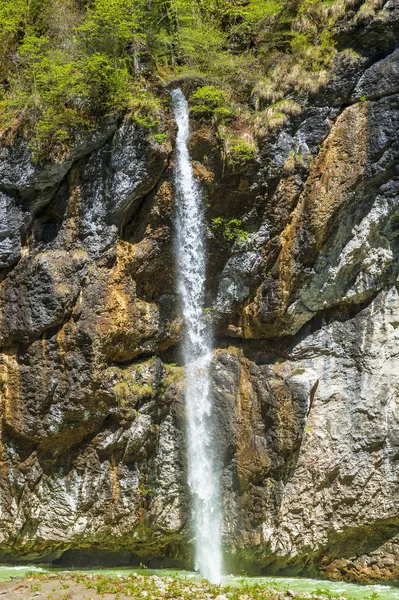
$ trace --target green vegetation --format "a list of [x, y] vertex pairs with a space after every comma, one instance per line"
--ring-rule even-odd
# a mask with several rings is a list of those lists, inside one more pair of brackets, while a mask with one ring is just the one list
[[114, 389], [115, 396], [117, 400], [119, 405], [123, 406], [128, 404], [130, 396], [130, 388], [129, 384], [126, 380], [122, 380], [115, 384]]
[[146, 486], [142, 481], [138, 487], [137, 494], [142, 497], [146, 497], [151, 493], [151, 489], [146, 487]]
[[[230, 127], [228, 138], [241, 139], [244, 131], [253, 130], [258, 138], [264, 136], [301, 110], [301, 102], [327, 83], [333, 59], [337, 52], [333, 32], [350, 11], [350, 18], [357, 22], [369, 19], [380, 9], [380, 2], [373, 0], [358, 3], [350, 0], [158, 0], [0, 0], [0, 134], [11, 140], [21, 128], [31, 141], [37, 160], [62, 158], [82, 135], [93, 130], [105, 115], [128, 114], [160, 144], [166, 140], [164, 130], [158, 131], [168, 95], [160, 93], [159, 76], [165, 81], [180, 76], [200, 76], [204, 84], [191, 94], [191, 112], [198, 117], [211, 120], [216, 127]], [[229, 160], [235, 164], [235, 154], [245, 160], [251, 150], [236, 142]]]
[[212, 220], [212, 229], [217, 230], [221, 230], [225, 239], [230, 242], [234, 241], [243, 242], [247, 241], [248, 237], [248, 232], [242, 229], [242, 221], [238, 219], [228, 219], [221, 217], [217, 217]]
[[191, 114], [204, 117], [218, 117], [222, 119], [229, 119], [234, 115], [228, 104], [228, 96], [226, 92], [214, 86], [204, 86], [199, 88], [190, 96], [191, 108]]
[[228, 163], [232, 166], [240, 165], [244, 165], [249, 162], [255, 157], [256, 153], [256, 149], [248, 144], [248, 143], [241, 139], [233, 139], [230, 143], [228, 147]]
[[291, 151], [290, 152], [283, 166], [284, 171], [287, 173], [292, 173], [296, 170], [297, 166], [303, 167], [306, 163], [306, 162], [312, 158], [310, 154], [306, 154], [305, 158], [302, 154]]
[[34, 582], [36, 583], [31, 584], [30, 588], [30, 592], [38, 592], [42, 590], [42, 587], [39, 582]]
[[172, 385], [177, 384], [179, 385], [183, 382], [185, 373], [185, 368], [182, 366], [178, 366], [174, 364], [170, 363], [164, 365], [163, 388], [167, 388]]
[[[161, 396], [165, 393], [168, 387], [174, 385], [180, 386], [184, 380], [185, 370], [183, 366], [178, 366], [173, 363], [165, 363], [163, 366], [163, 374], [162, 379], [157, 384], [153, 363], [157, 358], [154, 357], [142, 363], [132, 365], [124, 368], [116, 367], [110, 367], [106, 372], [106, 377], [110, 379], [113, 383], [113, 391], [117, 402], [120, 407], [134, 409], [140, 400], [152, 398], [158, 394]], [[154, 433], [158, 432], [154, 429]]]
[[257, 112], [254, 118], [254, 123], [257, 131], [267, 133], [284, 124], [288, 117], [293, 117], [300, 114], [302, 110], [301, 105], [291, 99], [283, 99], [271, 104], [265, 109]]
[[[109, 574], [86, 573], [66, 571], [57, 574], [32, 572], [25, 580], [18, 580], [7, 584], [13, 591], [17, 585], [19, 590], [29, 589], [28, 584], [33, 580], [31, 591], [36, 589], [35, 582], [40, 582], [43, 597], [51, 597], [57, 600], [69, 599], [73, 596], [90, 599], [106, 597], [105, 595], [112, 594], [117, 598], [145, 598], [152, 600], [163, 598], [170, 600], [176, 599], [193, 600], [204, 598], [214, 600], [222, 594], [232, 600], [278, 600], [285, 596], [284, 592], [278, 591], [280, 587], [276, 581], [262, 582], [249, 581], [246, 576], [246, 571], [242, 571], [238, 585], [215, 585], [201, 578], [171, 576], [169, 572], [164, 578], [150, 573], [145, 565], [140, 563], [138, 572]], [[295, 599], [300, 600], [322, 600], [344, 598], [352, 600], [346, 595], [332, 593], [327, 589], [318, 589], [313, 592], [295, 593]], [[142, 489], [139, 493], [141, 501], [145, 502], [147, 496], [152, 492], [141, 483]], [[372, 592], [370, 595], [364, 596], [364, 600], [374, 600], [379, 596]], [[69, 589], [73, 593], [65, 595], [63, 591]]]
[[52, 156], [58, 158], [68, 151], [72, 141], [81, 130], [90, 131], [102, 116], [122, 110], [130, 112], [132, 118], [144, 127], [153, 128], [158, 124], [161, 105], [138, 72], [138, 57], [145, 41], [141, 32], [142, 6], [131, 0], [95, 0], [89, 3], [76, 0], [11, 0], [0, 0], [0, 17], [4, 26], [1, 33], [0, 127], [4, 129], [22, 125], [31, 140], [38, 157]]
[[107, 376], [116, 381], [114, 384], [113, 389], [117, 403], [122, 407], [126, 407], [134, 408], [137, 402], [145, 398], [150, 398], [154, 396], [156, 392], [154, 377], [151, 367], [152, 359], [144, 363], [125, 368], [110, 367], [107, 371]]
[[159, 134], [154, 134], [153, 138], [155, 142], [159, 144], [163, 144], [167, 141], [168, 135], [167, 133], [161, 133]]

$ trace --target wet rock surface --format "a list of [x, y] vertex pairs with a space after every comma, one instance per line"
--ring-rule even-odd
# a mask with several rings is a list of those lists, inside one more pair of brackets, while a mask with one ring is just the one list
[[[398, 579], [399, 535], [398, 482], [399, 299], [398, 295], [399, 125], [398, 53], [394, 38], [376, 55], [361, 36], [353, 42], [364, 54], [352, 69], [337, 67], [328, 93], [321, 93], [265, 141], [255, 161], [238, 171], [224, 165], [213, 129], [205, 124], [193, 124], [190, 150], [207, 199], [209, 271], [208, 316], [214, 322], [216, 347], [212, 372], [224, 496], [226, 565], [251, 573], [322, 573], [331, 577], [358, 580]], [[5, 560], [65, 560], [78, 555], [128, 564], [135, 560], [191, 565], [184, 438], [185, 417], [182, 399], [184, 376], [178, 345], [183, 327], [177, 304], [173, 255], [173, 147], [156, 144], [135, 123], [106, 123], [102, 132], [81, 143], [63, 163], [36, 168], [23, 141], [2, 149], [0, 160], [0, 487], [0, 559]], [[214, 218], [240, 218], [249, 238], [231, 241], [211, 226]], [[387, 31], [397, 31], [396, 6], [391, 7]]]

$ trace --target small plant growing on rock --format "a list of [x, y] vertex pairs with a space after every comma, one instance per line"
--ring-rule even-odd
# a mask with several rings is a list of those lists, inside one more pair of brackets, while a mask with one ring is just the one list
[[222, 217], [217, 217], [212, 220], [212, 229], [216, 230], [220, 229], [223, 231], [223, 235], [226, 240], [230, 242], [235, 241], [243, 242], [247, 241], [248, 237], [248, 232], [242, 229], [242, 221], [239, 219], [231, 219], [229, 220]]
[[37, 592], [42, 590], [42, 587], [40, 583], [38, 582], [34, 582], [36, 583], [31, 584], [30, 589], [31, 592]]
[[248, 144], [248, 143], [241, 139], [234, 139], [229, 145], [227, 156], [228, 156], [227, 161], [230, 166], [244, 165], [249, 162], [255, 157], [256, 153], [256, 149]]
[[168, 137], [168, 134], [166, 133], [161, 133], [157, 134], [154, 134], [153, 137], [154, 141], [158, 144], [164, 144], [166, 141]]
[[129, 100], [130, 115], [131, 119], [141, 126], [147, 129], [152, 129], [158, 125], [159, 121], [160, 107], [161, 107], [159, 99], [152, 93], [146, 90], [133, 90]]
[[193, 93], [190, 98], [190, 102], [191, 106], [190, 110], [193, 115], [203, 117], [214, 117], [224, 119], [230, 119], [234, 114], [228, 105], [228, 96], [226, 92], [214, 86], [202, 86]]
[[164, 389], [176, 383], [180, 383], [183, 379], [185, 370], [184, 367], [171, 363], [164, 365], [165, 370], [165, 374], [163, 379]]
[[138, 495], [142, 497], [146, 497], [151, 493], [151, 489], [146, 487], [144, 483], [142, 481], [139, 486], [137, 492]]
[[128, 382], [124, 381], [120, 381], [115, 384], [114, 388], [114, 392], [119, 405], [124, 406], [128, 404], [129, 400], [130, 393], [129, 392], [129, 386]]

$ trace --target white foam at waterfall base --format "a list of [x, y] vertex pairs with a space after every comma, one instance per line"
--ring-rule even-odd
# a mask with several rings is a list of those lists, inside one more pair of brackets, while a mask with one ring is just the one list
[[204, 237], [205, 230], [201, 190], [194, 177], [187, 144], [189, 133], [189, 112], [187, 102], [181, 90], [177, 89], [172, 92], [173, 109], [178, 129], [176, 144], [175, 187], [176, 196], [175, 245], [178, 289], [185, 326], [183, 349], [186, 377], [185, 394], [187, 421], [188, 482], [192, 499], [196, 570], [212, 582], [219, 583], [221, 579], [221, 517], [219, 479], [212, 420], [212, 393], [210, 381], [210, 365], [212, 357], [212, 335], [203, 314], [205, 292], [206, 260]]

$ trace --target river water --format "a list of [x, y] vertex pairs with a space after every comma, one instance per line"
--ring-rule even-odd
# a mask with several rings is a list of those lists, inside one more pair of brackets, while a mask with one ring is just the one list
[[[326, 592], [337, 597], [343, 596], [349, 600], [369, 600], [374, 592], [373, 600], [399, 600], [399, 589], [388, 585], [368, 585], [364, 586], [340, 582], [303, 578], [271, 577], [237, 577], [229, 575], [222, 577], [222, 585], [241, 586], [258, 583], [266, 588], [271, 587], [280, 591], [285, 591], [289, 589], [295, 592], [321, 593]], [[126, 575], [130, 573], [155, 574], [162, 576], [174, 576], [185, 578], [189, 581], [199, 578], [197, 574], [188, 571], [139, 569], [123, 568], [107, 569], [76, 569], [85, 573], [100, 573], [104, 575]], [[8, 580], [12, 577], [22, 577], [30, 571], [56, 572], [62, 570], [47, 567], [29, 566], [6, 566], [0, 566], [0, 582]]]

